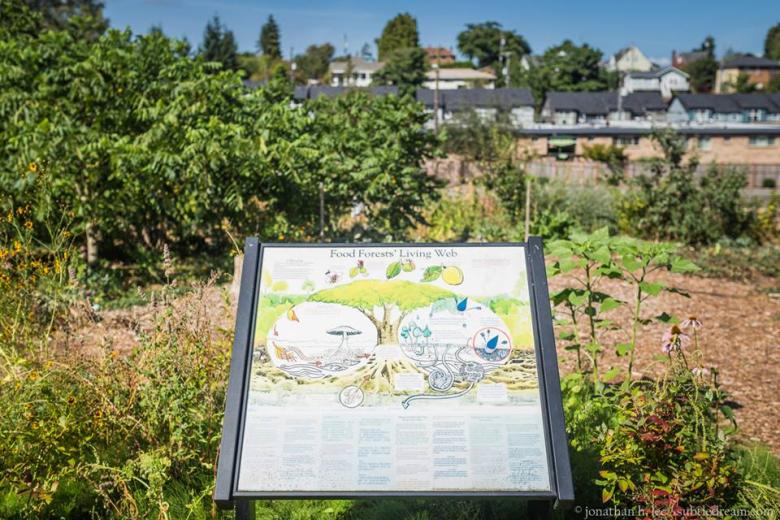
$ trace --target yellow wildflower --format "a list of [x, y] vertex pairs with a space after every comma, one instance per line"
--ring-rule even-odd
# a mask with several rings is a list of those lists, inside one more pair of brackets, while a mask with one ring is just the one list
[[28, 220], [24, 222], [24, 227], [29, 230], [31, 230], [33, 227], [33, 223], [29, 220]]
[[38, 167], [37, 163], [33, 162], [30, 162], [28, 166], [28, 170], [33, 173], [35, 173], [38, 171]]

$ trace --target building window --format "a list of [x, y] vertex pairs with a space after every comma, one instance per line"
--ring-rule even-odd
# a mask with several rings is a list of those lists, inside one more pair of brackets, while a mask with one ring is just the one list
[[700, 136], [698, 140], [698, 149], [703, 151], [707, 151], [711, 149], [711, 138], [707, 136]]
[[619, 137], [615, 137], [613, 141], [615, 145], [620, 146], [635, 146], [639, 144], [639, 136], [621, 136]]
[[757, 136], [750, 136], [749, 141], [749, 145], [752, 147], [769, 147], [775, 145], [775, 140], [774, 136], [759, 135]]

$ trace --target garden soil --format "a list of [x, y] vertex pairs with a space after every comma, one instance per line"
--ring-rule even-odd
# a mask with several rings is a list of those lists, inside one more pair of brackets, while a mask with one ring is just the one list
[[[758, 441], [769, 445], [775, 453], [780, 454], [780, 323], [780, 282], [776, 279], [754, 279], [748, 282], [665, 273], [658, 276], [658, 280], [689, 294], [689, 298], [668, 291], [644, 304], [643, 317], [653, 317], [665, 312], [681, 319], [694, 316], [702, 322], [699, 339], [705, 354], [705, 366], [717, 368], [720, 382], [728, 393], [737, 417], [741, 438], [748, 441]], [[87, 355], [97, 355], [110, 350], [128, 353], [144, 332], [152, 328], [159, 309], [150, 306], [100, 312], [76, 321], [70, 329], [56, 338], [57, 343]], [[641, 330], [636, 355], [636, 375], [651, 377], [663, 368], [655, 356], [661, 352], [661, 339], [666, 325], [655, 322]], [[195, 299], [215, 322], [228, 329], [233, 327], [233, 312], [228, 287], [206, 287]], [[631, 301], [630, 286], [608, 279], [601, 289], [624, 301]], [[574, 369], [576, 360], [574, 354], [559, 348], [559, 364], [564, 372]], [[630, 310], [625, 306], [612, 312], [609, 317], [618, 323], [630, 323]], [[620, 331], [605, 332], [605, 343], [612, 344], [627, 341], [627, 333]], [[625, 366], [625, 361], [608, 352], [601, 366]], [[551, 292], [564, 287], [567, 282], [560, 278], [551, 280]], [[182, 304], [191, 307], [193, 298], [185, 298]]]

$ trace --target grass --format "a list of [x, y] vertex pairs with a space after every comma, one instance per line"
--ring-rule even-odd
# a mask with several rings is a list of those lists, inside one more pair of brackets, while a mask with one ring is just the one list
[[719, 243], [714, 246], [702, 249], [689, 248], [687, 254], [701, 269], [700, 274], [705, 276], [720, 277], [738, 280], [746, 280], [759, 276], [780, 278], [780, 246], [771, 244], [759, 246], [732, 242], [730, 243]]

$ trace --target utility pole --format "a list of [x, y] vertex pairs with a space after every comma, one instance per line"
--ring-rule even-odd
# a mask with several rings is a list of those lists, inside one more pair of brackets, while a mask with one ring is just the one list
[[439, 112], [439, 63], [433, 63], [432, 67], [434, 70], [435, 76], [434, 101], [434, 130], [436, 134], [438, 132]]
[[506, 41], [505, 36], [502, 36], [500, 42], [500, 50], [499, 54], [502, 64], [502, 70], [501, 72], [504, 78], [504, 87], [509, 87], [509, 74], [510, 66], [511, 52], [505, 51]]
[[297, 67], [297, 66], [294, 60], [294, 48], [292, 45], [290, 48], [289, 60], [290, 58], [290, 81], [293, 86], [294, 86], [295, 82], [295, 74]]

